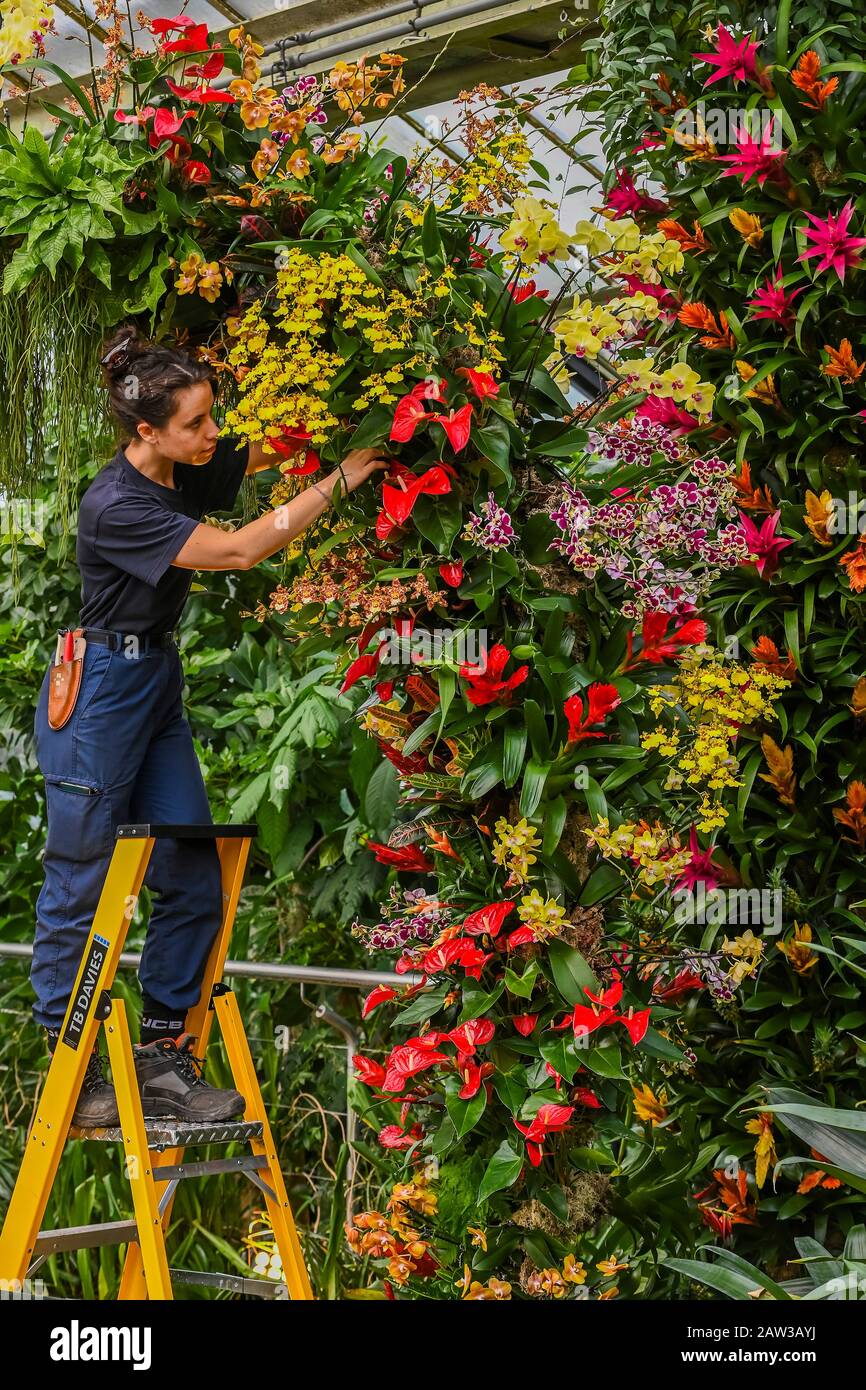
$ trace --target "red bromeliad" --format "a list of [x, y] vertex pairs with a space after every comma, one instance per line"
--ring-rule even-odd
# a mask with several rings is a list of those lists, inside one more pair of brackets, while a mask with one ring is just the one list
[[489, 652], [484, 652], [481, 663], [475, 664], [464, 661], [459, 668], [459, 675], [470, 684], [466, 695], [472, 705], [481, 706], [498, 702], [507, 703], [514, 689], [528, 678], [529, 666], [521, 666], [511, 675], [503, 679], [502, 674], [511, 654], [503, 644], [497, 642]]

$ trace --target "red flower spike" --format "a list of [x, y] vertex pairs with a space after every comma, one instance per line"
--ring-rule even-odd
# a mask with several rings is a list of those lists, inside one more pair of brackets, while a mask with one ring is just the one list
[[421, 850], [414, 845], [398, 848], [391, 847], [372, 840], [367, 840], [367, 847], [373, 850], [377, 861], [403, 870], [417, 872], [432, 872], [433, 866], [426, 858]]

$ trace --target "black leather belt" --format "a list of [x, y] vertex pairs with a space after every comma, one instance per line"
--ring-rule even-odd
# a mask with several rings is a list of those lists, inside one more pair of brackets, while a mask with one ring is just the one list
[[95, 628], [83, 628], [83, 634], [87, 642], [107, 646], [113, 650], [125, 650], [143, 653], [157, 648], [168, 649], [176, 642], [176, 630], [158, 634], [126, 634], [118, 631]]

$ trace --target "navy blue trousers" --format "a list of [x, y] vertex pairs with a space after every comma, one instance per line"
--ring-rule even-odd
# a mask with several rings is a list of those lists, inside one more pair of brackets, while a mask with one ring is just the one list
[[[45, 780], [47, 830], [43, 864], [45, 879], [36, 904], [36, 930], [30, 980], [36, 996], [33, 1017], [41, 1025], [58, 1029], [62, 1023], [113, 850], [116, 825], [131, 822], [209, 824], [213, 823], [202, 775], [182, 703], [183, 674], [179, 652], [174, 644], [135, 656], [88, 642], [75, 710], [63, 729], [53, 730], [46, 721], [50, 665], [44, 677], [34, 721], [37, 760]], [[208, 953], [221, 921], [221, 875], [215, 842], [188, 839], [156, 839], [144, 881], [154, 896], [138, 978], [150, 998], [182, 1014], [197, 1001]]]

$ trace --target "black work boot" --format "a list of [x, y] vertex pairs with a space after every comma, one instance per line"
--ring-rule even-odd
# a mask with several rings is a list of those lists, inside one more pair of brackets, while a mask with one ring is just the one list
[[160, 1038], [146, 1045], [135, 1045], [134, 1057], [144, 1117], [149, 1118], [172, 1117], [189, 1122], [206, 1124], [226, 1121], [242, 1115], [245, 1108], [245, 1099], [236, 1090], [215, 1088], [204, 1082], [198, 1069], [203, 1066], [202, 1059], [194, 1057], [192, 1050], [194, 1040], [192, 1034], [184, 1033], [176, 1041], [171, 1037]]
[[[70, 1123], [78, 1128], [103, 1128], [116, 1126], [120, 1123], [114, 1087], [104, 1076], [102, 1058], [95, 1047], [88, 1062], [75, 1108]], [[60, 1036], [59, 1030], [46, 1029], [49, 1051], [53, 1054]]]

